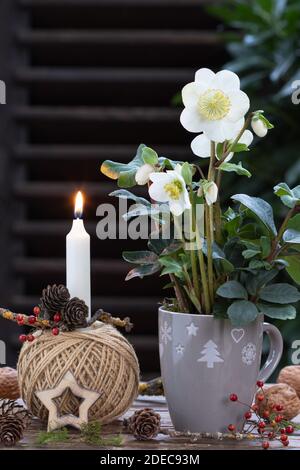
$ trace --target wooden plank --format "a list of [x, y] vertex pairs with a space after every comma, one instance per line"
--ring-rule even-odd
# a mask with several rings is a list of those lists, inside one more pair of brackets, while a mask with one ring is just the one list
[[[12, 261], [12, 266], [16, 273], [26, 275], [36, 275], [40, 276], [52, 274], [60, 274], [65, 272], [66, 266], [66, 261], [62, 258], [43, 258], [21, 257], [14, 257]], [[128, 266], [124, 261], [116, 259], [94, 259], [92, 263], [92, 273], [104, 275], [110, 275], [125, 276], [128, 270]]]
[[[13, 147], [12, 152], [14, 157], [19, 160], [53, 160], [58, 159], [75, 160], [88, 159], [100, 161], [108, 159], [125, 162], [130, 161], [135, 154], [137, 149], [137, 145], [113, 145], [54, 145], [31, 145], [21, 144]], [[184, 160], [190, 156], [191, 152], [188, 147], [171, 145], [167, 146], [158, 145], [154, 144], [153, 146], [160, 155], [169, 156], [173, 159], [178, 160]]]
[[122, 122], [126, 123], [131, 122], [150, 122], [154, 121], [165, 122], [174, 122], [178, 121], [181, 110], [177, 109], [162, 107], [157, 108], [147, 107], [96, 107], [54, 107], [37, 106], [33, 107], [25, 106], [22, 107], [15, 107], [13, 111], [13, 116], [18, 120], [26, 122], [44, 121], [97, 122]]
[[60, 30], [50, 31], [52, 30], [21, 30], [16, 33], [16, 40], [22, 44], [31, 46], [36, 45], [40, 47], [43, 45], [53, 45], [57, 46], [64, 45], [112, 45], [114, 44], [138, 46], [145, 45], [163, 45], [176, 46], [217, 45], [222, 43], [221, 36], [213, 31], [194, 31], [188, 30], [184, 31], [176, 30], [112, 30], [104, 31]]
[[[66, 442], [49, 443], [42, 446], [36, 444], [36, 439], [39, 432], [46, 429], [46, 424], [35, 418], [26, 432], [23, 440], [19, 442], [15, 448], [17, 450], [25, 449], [28, 450], [54, 449], [61, 450], [85, 450], [89, 449], [100, 450], [118, 450], [121, 457], [122, 451], [131, 450], [142, 450], [146, 453], [149, 451], [176, 451], [223, 450], [256, 450], [261, 449], [261, 443], [259, 440], [207, 439], [204, 438], [196, 439], [192, 436], [172, 437], [166, 434], [168, 430], [174, 430], [166, 404], [162, 403], [156, 403], [150, 400], [136, 401], [128, 411], [120, 418], [102, 427], [103, 437], [122, 434], [123, 443], [121, 447], [103, 447], [89, 446], [83, 443], [78, 431], [70, 429], [70, 439]], [[161, 415], [161, 430], [165, 433], [160, 433], [155, 439], [147, 441], [139, 441], [123, 427], [123, 419], [132, 415], [135, 411], [147, 407], [152, 408]], [[275, 449], [286, 450], [300, 450], [300, 438], [298, 434], [289, 437], [290, 445], [285, 449], [280, 442], [272, 442], [271, 446]]]
[[194, 73], [194, 69], [176, 68], [169, 69], [147, 68], [133, 68], [129, 69], [123, 68], [105, 68], [101, 69], [97, 68], [93, 69], [82, 68], [44, 67], [36, 67], [34, 68], [18, 68], [15, 73], [15, 80], [20, 83], [31, 84], [42, 82], [53, 83], [77, 83], [79, 84], [87, 82], [91, 83], [140, 83], [138, 84], [147, 83], [184, 83], [193, 80]]

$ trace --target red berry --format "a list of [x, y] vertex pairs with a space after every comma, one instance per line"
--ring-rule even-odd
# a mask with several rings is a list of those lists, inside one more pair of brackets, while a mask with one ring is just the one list
[[288, 446], [289, 444], [289, 440], [285, 440], [287, 441], [283, 441], [282, 443], [284, 446]]
[[33, 334], [28, 334], [26, 339], [28, 339], [26, 340], [30, 342], [34, 341], [35, 338]]
[[59, 328], [55, 327], [52, 329], [52, 334], [56, 336], [59, 334]]
[[285, 428], [285, 432], [288, 434], [290, 434], [294, 433], [294, 427], [290, 425]]
[[257, 383], [257, 387], [262, 388], [264, 386], [264, 382], [260, 380], [258, 380]]
[[41, 312], [40, 308], [37, 306], [36, 305], [33, 309], [33, 312], [35, 316], [39, 316]]
[[252, 415], [253, 414], [249, 411], [247, 411], [244, 415], [245, 419], [250, 419]]
[[236, 394], [232, 393], [229, 398], [230, 398], [230, 400], [234, 402], [238, 400], [238, 396]]
[[257, 404], [253, 404], [251, 408], [252, 410], [256, 412], [256, 410], [257, 412], [259, 408]]
[[268, 441], [264, 441], [262, 444], [262, 448], [265, 450], [267, 450], [269, 447], [269, 442]]
[[281, 434], [285, 434], [286, 433], [286, 429], [284, 428], [280, 428], [280, 432]]
[[232, 432], [235, 430], [235, 425], [231, 424], [228, 425], [228, 429], [231, 433]]
[[263, 417], [267, 419], [269, 418], [270, 414], [271, 413], [267, 410], [266, 409], [263, 413]]
[[19, 326], [23, 325], [24, 323], [24, 316], [22, 314], [18, 314], [16, 317], [17, 322]]
[[282, 442], [284, 442], [288, 440], [288, 436], [286, 434], [282, 434], [280, 438]]
[[264, 399], [264, 395], [263, 394], [259, 394], [258, 396], [257, 394], [257, 400], [259, 401], [263, 401]]
[[23, 343], [27, 340], [27, 338], [25, 334], [21, 334], [19, 337], [19, 341]]
[[59, 322], [61, 321], [61, 315], [60, 313], [56, 313], [54, 316], [54, 322], [58, 323]]
[[268, 434], [268, 438], [271, 439], [273, 439], [275, 437], [275, 433], [273, 432], [269, 432]]
[[266, 425], [265, 424], [263, 421], [261, 421], [258, 423], [258, 427], [261, 429], [264, 429]]
[[285, 408], [281, 405], [280, 404], [276, 405], [275, 409], [277, 410], [275, 411], [281, 411]]
[[29, 324], [34, 324], [36, 321], [36, 317], [32, 315], [33, 316], [29, 316], [28, 321]]
[[283, 418], [282, 415], [277, 415], [275, 418], [275, 422], [278, 423], [280, 423], [281, 422]]

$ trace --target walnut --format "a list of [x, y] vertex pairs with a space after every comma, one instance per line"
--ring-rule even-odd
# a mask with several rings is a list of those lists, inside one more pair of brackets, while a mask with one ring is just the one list
[[[280, 413], [285, 419], [290, 420], [296, 416], [300, 413], [300, 400], [295, 390], [287, 384], [281, 383], [269, 387], [265, 389], [264, 400], [260, 402], [256, 397], [256, 402], [259, 407], [258, 412], [259, 415], [262, 416], [263, 411], [269, 411], [270, 413], [274, 412], [273, 406], [278, 404], [283, 406], [283, 409]], [[256, 396], [261, 394], [260, 390]]]
[[17, 372], [16, 370], [9, 367], [0, 368], [0, 399], [5, 399], [3, 398], [14, 400], [20, 398], [20, 392], [18, 383]]
[[300, 398], [300, 365], [293, 365], [285, 367], [280, 371], [277, 381], [277, 383], [285, 383], [289, 385], [295, 389], [297, 393], [299, 398]]

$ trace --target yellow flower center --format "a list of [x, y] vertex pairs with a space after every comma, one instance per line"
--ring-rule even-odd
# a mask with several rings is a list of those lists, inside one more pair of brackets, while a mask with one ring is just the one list
[[174, 200], [178, 200], [180, 196], [180, 195], [183, 191], [183, 186], [180, 180], [174, 180], [170, 183], [165, 184], [164, 188], [169, 197]]
[[198, 111], [202, 118], [210, 121], [214, 121], [222, 119], [227, 115], [230, 109], [231, 105], [230, 100], [227, 95], [220, 90], [210, 89], [204, 93], [200, 96], [198, 101], [197, 106]]

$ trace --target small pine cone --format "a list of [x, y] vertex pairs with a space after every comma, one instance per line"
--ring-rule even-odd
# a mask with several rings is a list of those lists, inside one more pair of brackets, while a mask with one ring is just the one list
[[158, 434], [160, 429], [160, 425], [161, 419], [160, 415], [150, 408], [143, 408], [145, 409], [137, 410], [128, 420], [124, 420], [124, 424], [128, 429], [128, 431], [132, 433], [136, 439], [141, 440], [149, 440], [155, 438]]
[[23, 434], [25, 427], [26, 429], [26, 424], [22, 418], [17, 416], [9, 415], [8, 417], [4, 417], [0, 418], [0, 441], [3, 445], [7, 447], [11, 447], [15, 445], [19, 441], [23, 438]]
[[88, 308], [84, 301], [76, 297], [74, 297], [67, 302], [62, 312], [62, 321], [65, 328], [70, 331], [79, 328], [87, 327]]
[[67, 288], [63, 285], [57, 285], [49, 285], [42, 291], [41, 304], [41, 308], [43, 315], [44, 319], [52, 320], [56, 312], [61, 312], [67, 302], [70, 298], [70, 294]]

